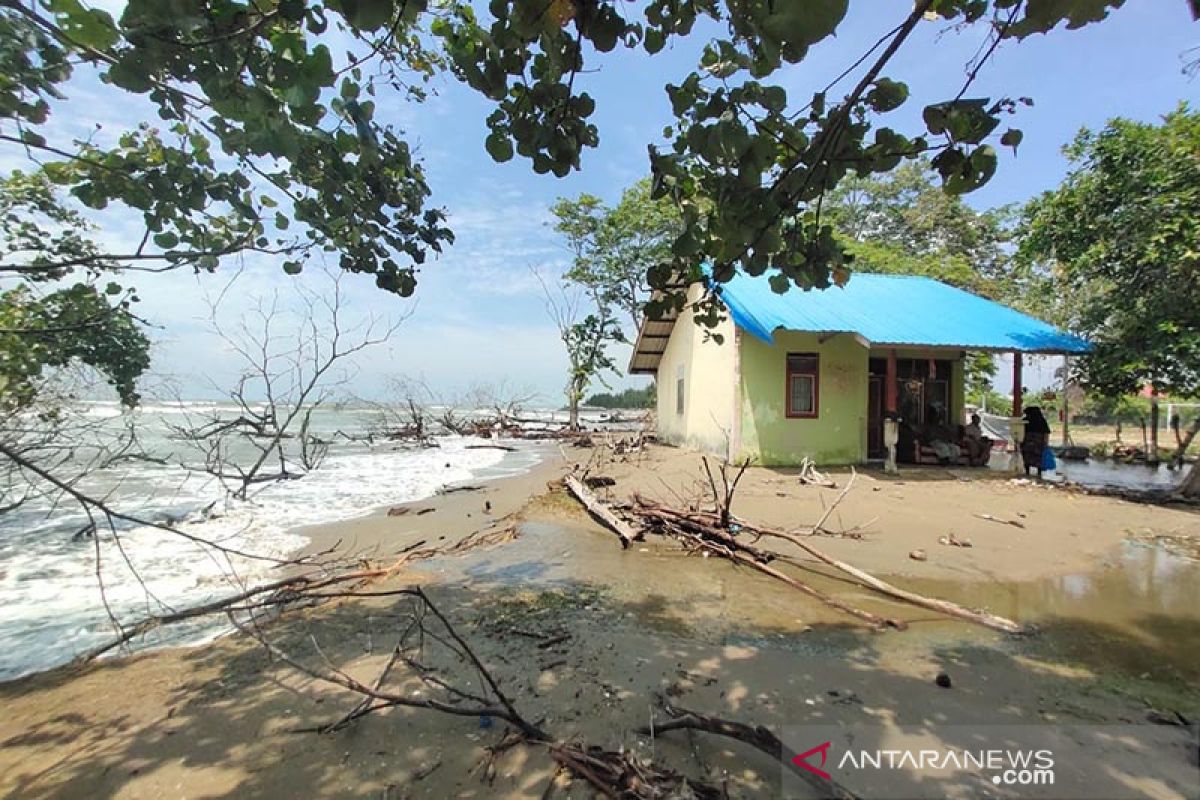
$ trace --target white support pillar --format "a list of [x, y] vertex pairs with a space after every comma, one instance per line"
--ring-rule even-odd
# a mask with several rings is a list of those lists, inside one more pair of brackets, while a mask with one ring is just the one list
[[1012, 452], [1010, 459], [1010, 469], [1013, 473], [1022, 474], [1025, 472], [1020, 448], [1020, 445], [1024, 438], [1025, 425], [1025, 421], [1023, 417], [1014, 417], [1010, 419], [1010, 433]]
[[892, 418], [886, 418], [883, 423], [883, 440], [887, 452], [885, 464], [885, 472], [891, 474], [898, 474], [898, 469], [896, 459], [896, 446], [898, 441], [899, 425], [898, 419]]

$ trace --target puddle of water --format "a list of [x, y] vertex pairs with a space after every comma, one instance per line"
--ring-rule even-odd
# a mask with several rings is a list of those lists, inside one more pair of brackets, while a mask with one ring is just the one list
[[[1044, 479], [1050, 481], [1068, 481], [1090, 487], [1103, 487], [1140, 490], [1170, 490], [1178, 485], [1191, 467], [1188, 463], [1181, 469], [1172, 469], [1165, 463], [1153, 466], [1137, 463], [1126, 463], [1104, 459], [1090, 459], [1083, 461], [1072, 461], [1059, 458], [1055, 470], [1044, 473]], [[1009, 472], [1010, 457], [1009, 453], [993, 453], [988, 466], [992, 470], [1005, 473]]]
[[1185, 465], [1183, 469], [1173, 470], [1166, 465], [1150, 466], [1142, 464], [1126, 464], [1114, 461], [1093, 459], [1080, 462], [1065, 461], [1060, 459], [1056, 470], [1049, 474], [1052, 479], [1067, 480], [1087, 486], [1111, 487], [1133, 489], [1172, 489], [1180, 483], [1192, 465]]
[[[763, 575], [725, 563], [715, 564], [653, 541], [623, 551], [612, 537], [572, 523], [523, 523], [521, 537], [508, 545], [423, 565], [450, 581], [467, 581], [475, 587], [538, 590], [585, 585], [602, 592], [595, 609], [667, 633], [729, 642], [768, 638], [786, 646], [833, 650], [861, 636], [865, 629], [854, 620]], [[1167, 551], [1162, 546], [1129, 542], [1095, 571], [1019, 582], [936, 580], [880, 575], [901, 587], [1037, 625], [1040, 634], [1026, 641], [1037, 654], [1139, 676], [1200, 680], [1200, 606], [1195, 600], [1200, 584], [1200, 562]], [[904, 649], [939, 643], [998, 642], [1000, 637], [977, 627], [888, 599], [831, 575], [804, 571], [802, 579], [861, 608], [913, 623], [908, 633], [886, 635]]]
[[1037, 626], [1040, 634], [1031, 640], [1035, 650], [1094, 667], [1099, 671], [1119, 670], [1129, 675], [1189, 681], [1200, 680], [1200, 605], [1195, 601], [1200, 585], [1200, 562], [1173, 552], [1158, 544], [1129, 542], [1093, 572], [1043, 578], [1025, 582], [906, 580], [906, 588], [988, 610]]
[[[628, 551], [622, 550], [616, 538], [572, 522], [523, 522], [521, 537], [502, 547], [472, 552], [460, 559], [428, 561], [419, 569], [437, 571], [444, 579], [467, 581], [477, 587], [548, 588], [588, 585], [602, 590], [605, 603], [646, 624], [670, 632], [724, 636], [730, 632], [749, 630], [772, 633], [798, 633], [810, 627], [856, 626], [841, 613], [815, 602], [763, 575], [731, 564], [714, 564], [702, 556], [689, 556], [667, 542], [634, 543]], [[828, 591], [855, 597], [854, 602], [887, 614], [895, 611], [848, 584], [817, 575], [804, 578], [815, 584], [820, 581]]]

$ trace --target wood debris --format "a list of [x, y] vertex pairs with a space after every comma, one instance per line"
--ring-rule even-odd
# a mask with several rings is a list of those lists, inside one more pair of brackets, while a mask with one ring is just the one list
[[1003, 519], [987, 513], [982, 513], [972, 515], [981, 519], [998, 523], [1008, 525], [1022, 529], [1026, 528], [1025, 524], [1019, 520], [1011, 519]]
[[[929, 597], [897, 587], [847, 563], [827, 555], [800, 535], [754, 525], [732, 515], [729, 509], [737, 480], [727, 481], [722, 466], [722, 477], [727, 488], [722, 493], [709, 475], [717, 511], [695, 509], [679, 510], [635, 496], [631, 504], [613, 508], [594, 497], [573, 477], [567, 478], [567, 486], [594, 516], [619, 535], [625, 547], [643, 532], [671, 536], [692, 552], [721, 557], [758, 570], [837, 609], [880, 627], [905, 628], [903, 621], [882, 617], [850, 605], [811, 586], [772, 565], [773, 561], [796, 564], [794, 560], [785, 555], [764, 551], [740, 538], [744, 533], [754, 538], [771, 537], [787, 541], [811, 557], [848, 575], [860, 584], [889, 597], [1007, 633], [1024, 633], [1026, 629], [1014, 621], [979, 610], [972, 610], [949, 601]], [[813, 529], [819, 529], [854, 485], [853, 476]], [[909, 558], [922, 561], [928, 558], [923, 550], [913, 550]], [[743, 463], [739, 476], [747, 467]], [[629, 519], [617, 515], [618, 510]]]
[[636, 531], [591, 493], [578, 478], [572, 475], [564, 478], [564, 485], [584, 506], [587, 510], [607, 527], [618, 535], [621, 540], [623, 548], [628, 548], [631, 543], [642, 538], [640, 532]]
[[810, 459], [806, 457], [802, 460], [799, 475], [799, 480], [802, 485], [813, 485], [828, 488], [837, 488], [836, 482], [822, 473], [816, 468], [816, 464]]

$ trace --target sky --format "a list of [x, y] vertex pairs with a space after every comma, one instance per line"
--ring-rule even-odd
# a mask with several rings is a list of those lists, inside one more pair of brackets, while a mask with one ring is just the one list
[[[406, 318], [391, 341], [364, 355], [355, 365], [354, 393], [386, 400], [389, 383], [398, 376], [421, 380], [448, 397], [476, 383], [499, 384], [536, 393], [547, 403], [559, 403], [567, 364], [532, 269], [558, 275], [568, 262], [568, 253], [552, 229], [551, 206], [557, 198], [588, 192], [614, 203], [623, 189], [648, 172], [647, 149], [672, 119], [664, 85], [681, 81], [694, 65], [705, 39], [695, 34], [651, 58], [640, 51], [613, 51], [576, 81], [596, 99], [600, 146], [583, 154], [582, 170], [562, 179], [536, 175], [526, 160], [495, 164], [483, 149], [489, 103], [448, 75], [434, 79], [432, 97], [422, 105], [381, 99], [376, 116], [413, 142], [433, 191], [432, 203], [446, 209], [457, 240], [447, 252], [421, 269], [415, 298], [405, 301], [375, 289], [370, 276], [350, 276], [342, 283], [354, 314]], [[1182, 52], [1200, 43], [1200, 24], [1193, 22], [1184, 0], [1130, 0], [1103, 22], [1075, 31], [1060, 30], [1001, 45], [971, 89], [969, 97], [1028, 96], [1035, 102], [1011, 119], [1026, 135], [1016, 154], [1006, 149], [993, 181], [967, 198], [977, 208], [1022, 201], [1057, 185], [1068, 169], [1060, 148], [1082, 127], [1097, 128], [1116, 115], [1151, 122], [1183, 101], [1200, 98], [1200, 84], [1182, 75]], [[155, 374], [170, 377], [185, 397], [206, 397], [238, 369], [235, 357], [209, 331], [203, 295], [215, 295], [238, 269], [237, 291], [227, 293], [220, 310], [224, 320], [239, 320], [256, 297], [291, 290], [290, 279], [274, 264], [262, 259], [223, 265], [218, 275], [178, 273], [138, 277], [140, 314], [155, 325]], [[955, 33], [937, 22], [921, 25], [883, 74], [909, 84], [910, 101], [880, 121], [911, 135], [923, 130], [919, 112], [925, 104], [954, 97], [985, 34], [982, 27]], [[807, 99], [904, 17], [911, 5], [901, 0], [856, 0], [835, 36], [813, 48], [807, 59], [772, 76], [793, 98]], [[52, 121], [64, 134], [78, 135], [96, 122], [111, 132], [152, 116], [136, 97], [120, 96], [84, 79], [68, 87], [69, 99]], [[136, 216], [115, 224], [108, 213], [104, 239], [120, 243], [138, 229]], [[615, 388], [645, 384], [646, 378], [610, 377]], [[1031, 386], [1050, 382], [1048, 369], [1029, 371]], [[309, 270], [300, 279], [319, 286], [324, 277]], [[9, 158], [0, 158], [0, 169], [18, 166]], [[996, 385], [1005, 391], [1009, 381], [1002, 374]]]

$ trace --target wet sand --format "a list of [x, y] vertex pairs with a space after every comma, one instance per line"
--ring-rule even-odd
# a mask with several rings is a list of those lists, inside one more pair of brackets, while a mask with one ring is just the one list
[[[307, 530], [314, 551], [334, 545], [381, 559], [418, 541], [449, 543], [489, 524], [518, 524], [521, 536], [508, 544], [425, 562], [386, 585], [424, 584], [525, 712], [559, 736], [628, 750], [724, 785], [735, 796], [777, 796], [780, 771], [768, 758], [736, 743], [676, 734], [649, 738], [632, 732], [649, 721], [657, 694], [689, 708], [778, 728], [800, 724], [872, 725], [881, 735], [944, 723], [1143, 723], [1151, 711], [1196, 717], [1200, 707], [1200, 614], [1194, 602], [1200, 579], [1197, 562], [1153, 542], [1200, 539], [1200, 514], [1077, 495], [966, 470], [922, 469], [895, 479], [864, 473], [826, 525], [835, 530], [862, 528], [862, 538], [817, 535], [812, 542], [831, 554], [909, 588], [1038, 624], [1036, 636], [1011, 638], [888, 601], [816, 569], [802, 571], [805, 579], [862, 607], [907, 619], [908, 631], [879, 633], [756, 573], [683, 553], [664, 540], [639, 543], [626, 551], [563, 493], [547, 493], [547, 482], [569, 467], [558, 456], [531, 473], [410, 504], [414, 511]], [[385, 710], [330, 736], [288, 732], [337, 719], [356, 699], [268, 660], [260, 646], [237, 636], [203, 648], [162, 651], [0, 684], [0, 792], [11, 796], [90, 797], [541, 797], [553, 775], [552, 761], [535, 747], [510, 749], [489, 769], [479, 767], [501, 732], [467, 719], [418, 710]], [[308, 662], [326, 658], [362, 678], [372, 678], [394, 642], [404, 600], [342, 602], [295, 615], [271, 627], [271, 637]], [[1195, 743], [1179, 727], [1155, 725], [1140, 750], [1112, 742], [1091, 749], [1095, 762], [1061, 764], [1058, 786], [1085, 790], [1098, 780], [1094, 764], [1104, 762], [1107, 778], [1149, 797], [1180, 797], [1196, 790]], [[755, 522], [794, 528], [814, 522], [839, 491], [803, 486], [788, 471], [751, 469], [739, 487], [734, 512]], [[698, 456], [665, 447], [592, 469], [617, 480], [609, 492], [616, 501], [637, 492], [679, 505], [701, 496]], [[909, 786], [914, 797], [978, 796], [982, 788], [963, 780]], [[970, 538], [970, 549], [940, 545], [939, 536]], [[1018, 521], [1023, 528], [977, 518], [978, 512]], [[588, 451], [567, 449], [569, 463], [588, 461]], [[578, 783], [556, 796], [591, 796]], [[949, 690], [933, 682], [941, 670], [954, 680]], [[918, 547], [929, 555], [923, 563], [907, 558]], [[562, 635], [570, 637], [545, 649], [537, 645]], [[865, 797], [880, 786], [855, 785]]]

